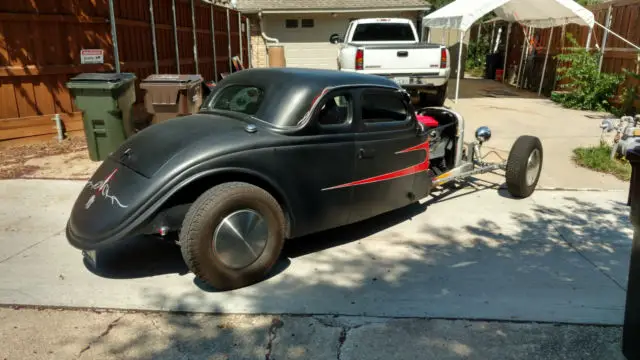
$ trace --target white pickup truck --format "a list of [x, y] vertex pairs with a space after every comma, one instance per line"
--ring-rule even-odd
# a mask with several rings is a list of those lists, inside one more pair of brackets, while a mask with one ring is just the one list
[[415, 100], [422, 106], [442, 106], [446, 98], [447, 87], [450, 74], [450, 55], [447, 47], [439, 44], [421, 43], [412, 20], [399, 18], [369, 18], [350, 21], [344, 38], [337, 34], [331, 35], [329, 42], [339, 44], [338, 63], [338, 69], [342, 71], [352, 71], [383, 76], [390, 78], [407, 90]]

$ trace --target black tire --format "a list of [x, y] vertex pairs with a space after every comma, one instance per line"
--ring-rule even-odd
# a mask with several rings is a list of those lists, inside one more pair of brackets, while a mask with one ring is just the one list
[[437, 88], [437, 93], [434, 100], [435, 104], [434, 106], [441, 107], [443, 106], [446, 100], [447, 96], [447, 93], [448, 83]]
[[[506, 178], [507, 190], [513, 197], [520, 198], [527, 198], [533, 193], [538, 183], [542, 169], [543, 161], [543, 151], [541, 142], [538, 137], [530, 136], [521, 136], [516, 141], [512, 147], [507, 161]], [[539, 167], [536, 175], [532, 182], [528, 183], [527, 178], [527, 172], [530, 157], [535, 151], [539, 152]]]
[[[231, 182], [213, 187], [199, 197], [190, 208], [185, 217], [180, 233], [180, 243], [182, 255], [188, 267], [197, 277], [218, 290], [231, 290], [251, 285], [264, 279], [277, 261], [283, 248], [285, 237], [285, 216], [278, 202], [266, 191], [256, 186], [247, 183]], [[250, 209], [259, 213], [265, 220], [268, 231], [266, 245], [255, 261], [242, 268], [235, 269], [224, 264], [215, 250], [213, 244], [214, 232], [219, 223], [228, 215], [240, 209]]]

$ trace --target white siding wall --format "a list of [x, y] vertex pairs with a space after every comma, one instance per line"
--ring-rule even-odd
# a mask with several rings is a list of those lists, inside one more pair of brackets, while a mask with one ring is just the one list
[[[297, 14], [275, 15], [268, 14], [264, 15], [264, 31], [270, 37], [277, 38], [285, 47], [286, 62], [288, 67], [299, 67], [329, 69], [337, 69], [337, 45], [329, 43], [329, 37], [335, 33], [343, 35], [351, 18], [384, 17], [397, 17], [408, 18], [416, 22], [417, 12], [372, 12], [370, 13], [337, 13], [335, 17], [330, 14]], [[301, 19], [314, 19], [314, 28], [301, 28]], [[298, 19], [299, 28], [286, 28], [286, 19]]]

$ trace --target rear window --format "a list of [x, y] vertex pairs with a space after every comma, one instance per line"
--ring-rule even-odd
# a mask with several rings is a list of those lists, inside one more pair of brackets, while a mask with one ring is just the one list
[[264, 99], [264, 91], [258, 87], [239, 85], [232, 85], [219, 90], [218, 94], [213, 99], [213, 103], [209, 106], [214, 109], [237, 112], [249, 115], [255, 115], [260, 108]]
[[355, 29], [352, 41], [356, 42], [361, 41], [414, 41], [416, 40], [410, 24], [388, 23], [367, 23], [363, 24], [358, 24]]

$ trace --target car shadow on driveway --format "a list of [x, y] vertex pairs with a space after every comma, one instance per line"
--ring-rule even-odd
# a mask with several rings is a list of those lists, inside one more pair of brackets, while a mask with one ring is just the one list
[[[472, 178], [460, 185], [447, 187], [435, 191], [424, 201], [415, 203], [400, 209], [387, 213], [353, 224], [286, 241], [281, 257], [270, 273], [263, 282], [282, 273], [289, 267], [293, 259], [350, 243], [358, 241], [411, 219], [425, 212], [431, 205], [486, 190], [497, 189], [500, 185]], [[183, 276], [190, 272], [182, 257], [179, 246], [174, 243], [177, 239], [177, 234], [169, 234], [166, 239], [161, 240], [152, 236], [140, 236], [132, 238], [125, 245], [103, 250], [98, 254], [100, 264], [97, 269], [85, 259], [83, 262], [87, 270], [98, 276], [111, 279], [127, 279], [144, 278], [172, 274]], [[193, 283], [202, 290], [208, 292], [219, 292], [196, 277]]]

